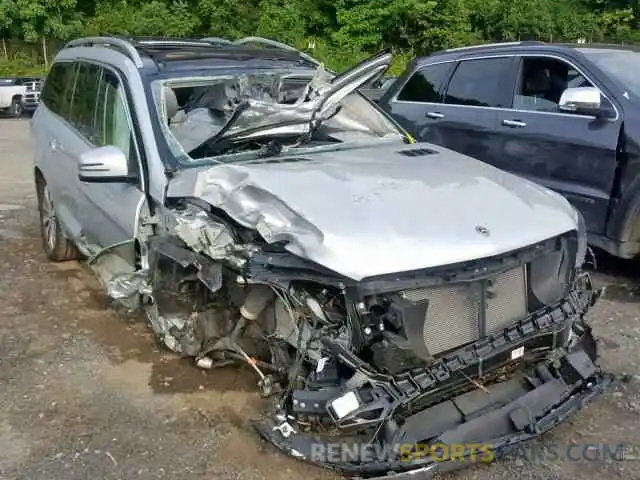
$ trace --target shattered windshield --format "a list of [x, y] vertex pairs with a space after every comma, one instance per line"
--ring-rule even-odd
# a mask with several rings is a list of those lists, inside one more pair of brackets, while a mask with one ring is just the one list
[[272, 156], [293, 149], [316, 148], [384, 140], [401, 140], [406, 135], [390, 119], [355, 90], [383, 70], [379, 64], [375, 70], [367, 65], [336, 77], [325, 71], [321, 65], [317, 70], [289, 71], [257, 71], [240, 75], [228, 76], [176, 78], [154, 81], [152, 87], [164, 134], [172, 151], [181, 162], [230, 161], [237, 157]]

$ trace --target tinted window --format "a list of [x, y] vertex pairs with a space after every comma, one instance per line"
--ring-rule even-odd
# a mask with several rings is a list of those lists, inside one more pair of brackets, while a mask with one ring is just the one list
[[444, 103], [463, 105], [492, 107], [497, 105], [498, 97], [500, 90], [497, 86], [502, 78], [507, 72], [507, 68], [510, 63], [511, 58], [495, 58], [491, 59], [467, 60], [461, 62], [456, 69], [448, 87]]
[[94, 108], [94, 143], [98, 146], [116, 146], [121, 149], [129, 161], [130, 172], [136, 171], [138, 166], [137, 153], [133, 139], [133, 134], [130, 124], [124, 87], [114, 73], [105, 69], [101, 78], [97, 102]]
[[95, 143], [94, 118], [96, 104], [102, 68], [96, 65], [87, 63], [80, 63], [77, 72], [69, 117], [70, 121], [79, 132], [92, 143]]
[[542, 57], [524, 57], [522, 61], [513, 102], [513, 108], [524, 110], [547, 111], [557, 111], [558, 104], [561, 96], [566, 88], [585, 87], [592, 87], [592, 83], [565, 61]]
[[448, 74], [451, 65], [447, 63], [443, 63], [424, 67], [413, 74], [413, 75], [398, 95], [397, 99], [403, 101], [428, 102], [434, 102], [438, 103], [442, 101], [439, 91]]
[[53, 65], [46, 79], [43, 89], [41, 100], [50, 110], [64, 117], [68, 111], [68, 101], [71, 88], [69, 88], [72, 82], [73, 64], [69, 62], [65, 63], [58, 63]]

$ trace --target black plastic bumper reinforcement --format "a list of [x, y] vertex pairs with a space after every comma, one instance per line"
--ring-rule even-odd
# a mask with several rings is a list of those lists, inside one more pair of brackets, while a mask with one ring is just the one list
[[[613, 376], [601, 372], [597, 363], [596, 343], [589, 327], [581, 320], [584, 313], [597, 299], [589, 284], [585, 290], [575, 291], [551, 308], [525, 319], [498, 336], [476, 342], [438, 360], [427, 368], [414, 370], [395, 376], [380, 374], [354, 355], [334, 345], [328, 345], [337, 359], [360, 373], [367, 380], [354, 387], [332, 389], [332, 399], [354, 390], [360, 399], [367, 398], [381, 408], [374, 421], [379, 426], [376, 437], [363, 444], [345, 429], [339, 436], [321, 437], [292, 428], [286, 415], [280, 414], [256, 423], [255, 427], [261, 436], [281, 450], [295, 457], [353, 476], [378, 479], [413, 480], [431, 479], [437, 472], [465, 467], [477, 460], [472, 451], [458, 453], [461, 445], [480, 444], [499, 457], [514, 446], [534, 438], [551, 429], [579, 410], [590, 400], [604, 391], [613, 382]], [[514, 364], [512, 351], [522, 346], [530, 353], [526, 363], [529, 367], [503, 381], [482, 388], [472, 379], [495, 372], [500, 366]], [[456, 459], [439, 458], [429, 455], [402, 457], [397, 453], [402, 448], [424, 444], [457, 446]], [[341, 450], [356, 451], [362, 446], [385, 452], [383, 457], [361, 460], [319, 456], [317, 452]], [[346, 420], [363, 420], [362, 413], [372, 414], [376, 409], [365, 403], [342, 419], [335, 417], [325, 398], [322, 405], [339, 427]], [[563, 347], [571, 328], [577, 331], [581, 341], [568, 352]], [[379, 394], [360, 395], [361, 388], [371, 388]], [[305, 391], [312, 400], [313, 391]], [[415, 412], [418, 403], [422, 406]]]
[[[550, 430], [583, 408], [585, 404], [607, 389], [614, 380], [613, 376], [602, 373], [580, 344], [575, 350], [561, 358], [557, 376], [551, 375], [548, 370], [533, 381], [536, 387], [528, 389], [517, 378], [489, 387], [488, 392], [475, 390], [458, 396], [422, 411], [406, 420], [403, 426], [396, 430], [387, 443], [380, 444], [376, 451], [385, 451], [385, 458], [358, 463], [340, 456], [340, 448], [355, 452], [352, 438], [332, 437], [332, 442], [314, 435], [295, 431], [283, 432], [280, 427], [281, 421], [272, 418], [255, 425], [259, 435], [288, 454], [356, 478], [366, 478], [402, 480], [428, 480], [439, 472], [464, 468], [475, 462], [479, 464], [478, 456], [469, 450], [450, 458], [431, 455], [401, 458], [398, 453], [403, 445], [416, 445], [428, 438], [430, 445], [448, 446], [477, 445], [493, 452], [493, 460], [501, 458], [517, 445], [530, 440]], [[318, 452], [333, 452], [334, 458], [318, 456]], [[589, 332], [583, 338], [587, 348], [592, 339]]]
[[514, 349], [524, 345], [529, 349], [546, 346], [548, 350], [561, 346], [563, 335], [568, 334], [572, 318], [579, 320], [585, 311], [595, 300], [596, 294], [591, 292], [578, 292], [574, 291], [557, 304], [549, 308], [544, 312], [535, 314], [515, 324], [500, 335], [485, 338], [438, 359], [427, 368], [417, 369], [394, 376], [380, 374], [368, 365], [363, 363], [359, 358], [336, 344], [326, 344], [329, 350], [347, 365], [366, 374], [373, 384], [377, 384], [400, 404], [408, 404], [442, 384], [449, 383], [458, 372], [463, 379], [467, 377], [482, 377], [484, 373], [494, 369], [502, 363], [511, 361], [510, 354]]

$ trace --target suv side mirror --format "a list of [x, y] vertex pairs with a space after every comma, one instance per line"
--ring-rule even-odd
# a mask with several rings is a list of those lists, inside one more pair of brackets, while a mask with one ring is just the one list
[[78, 177], [82, 182], [101, 183], [136, 183], [137, 177], [129, 173], [129, 163], [125, 155], [120, 148], [113, 146], [105, 146], [96, 148], [81, 154], [78, 166]]
[[600, 119], [609, 116], [609, 111], [602, 106], [602, 96], [600, 90], [594, 87], [577, 87], [575, 88], [568, 88], [564, 90], [559, 101], [558, 107], [560, 111], [585, 115], [590, 115]]

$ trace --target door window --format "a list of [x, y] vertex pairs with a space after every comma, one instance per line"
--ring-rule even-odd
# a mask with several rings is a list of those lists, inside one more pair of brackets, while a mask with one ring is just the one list
[[451, 63], [443, 63], [426, 66], [415, 72], [399, 93], [397, 100], [426, 103], [438, 103], [442, 102], [442, 96], [439, 90], [447, 77], [451, 67]]
[[54, 64], [51, 69], [44, 84], [41, 100], [51, 111], [63, 117], [67, 116], [71, 89], [68, 87], [72, 84], [73, 76], [73, 63], [68, 62]]
[[445, 103], [459, 105], [494, 107], [498, 106], [500, 91], [498, 87], [503, 77], [507, 74], [511, 59], [507, 57], [473, 60], [465, 60], [459, 63], [449, 84], [445, 98]]
[[116, 146], [124, 153], [128, 160], [130, 173], [138, 171], [138, 157], [127, 107], [126, 97], [123, 86], [116, 75], [105, 68], [100, 82], [97, 102], [94, 111], [95, 146]]
[[552, 112], [557, 112], [560, 98], [565, 89], [580, 87], [594, 87], [592, 83], [573, 67], [564, 61], [552, 58], [538, 57], [524, 57], [522, 61], [513, 101], [513, 109]]
[[96, 144], [94, 125], [94, 114], [100, 81], [102, 73], [102, 68], [94, 64], [81, 62], [78, 66], [69, 118], [70, 123], [76, 128], [76, 130], [90, 142]]

